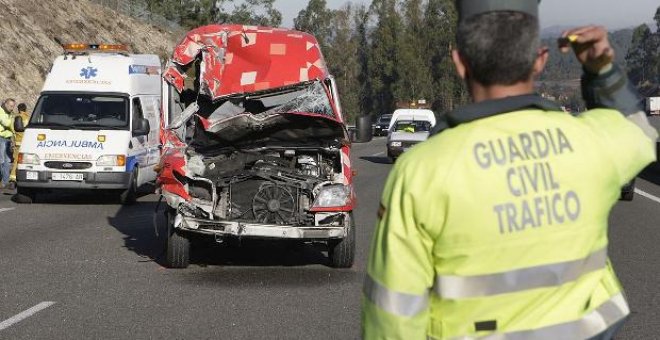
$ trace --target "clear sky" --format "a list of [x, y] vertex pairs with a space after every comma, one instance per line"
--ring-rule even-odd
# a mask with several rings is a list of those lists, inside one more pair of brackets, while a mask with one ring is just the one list
[[[656, 10], [660, 5], [660, 0], [542, 0], [541, 5], [541, 26], [545, 28], [550, 26], [559, 25], [602, 24], [612, 29], [636, 26], [642, 23], [648, 23], [652, 21]], [[283, 26], [289, 27], [293, 26], [293, 18], [297, 16], [298, 12], [306, 6], [308, 0], [276, 0], [276, 6], [283, 14]], [[329, 8], [339, 8], [348, 0], [326, 0]], [[353, 0], [354, 3], [370, 3], [370, 0]]]

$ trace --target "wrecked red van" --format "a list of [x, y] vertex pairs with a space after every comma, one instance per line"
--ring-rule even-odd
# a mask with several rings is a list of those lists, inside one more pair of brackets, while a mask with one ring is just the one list
[[234, 25], [210, 25], [191, 30], [176, 48], [164, 72], [161, 142], [163, 146], [157, 181], [158, 190], [167, 203], [168, 238], [166, 262], [170, 267], [181, 268], [189, 264], [190, 236], [195, 233], [213, 237], [220, 242], [228, 238], [294, 239], [303, 242], [321, 242], [328, 245], [329, 263], [334, 267], [352, 267], [355, 249], [355, 234], [352, 212], [355, 205], [350, 157], [350, 146], [334, 79], [329, 73], [316, 39], [309, 34], [285, 29]]

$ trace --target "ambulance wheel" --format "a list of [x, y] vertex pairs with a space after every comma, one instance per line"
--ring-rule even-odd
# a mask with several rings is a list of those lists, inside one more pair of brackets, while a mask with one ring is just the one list
[[330, 262], [330, 266], [334, 268], [349, 268], [353, 266], [355, 254], [355, 226], [353, 222], [353, 216], [351, 212], [345, 222], [346, 227], [348, 228], [346, 237], [340, 240], [332, 240], [328, 242], [329, 249], [328, 252]]
[[19, 187], [18, 186], [16, 195], [14, 197], [14, 201], [17, 203], [22, 204], [20, 203], [25, 204], [36, 203], [36, 194], [32, 189]]
[[174, 228], [174, 210], [170, 210], [167, 214], [168, 237], [167, 241], [166, 258], [166, 265], [170, 268], [187, 268], [189, 264], [190, 252], [190, 240], [181, 232]]
[[137, 183], [138, 171], [136, 167], [131, 174], [129, 187], [121, 193], [119, 198], [122, 205], [132, 205], [136, 203], [137, 199]]

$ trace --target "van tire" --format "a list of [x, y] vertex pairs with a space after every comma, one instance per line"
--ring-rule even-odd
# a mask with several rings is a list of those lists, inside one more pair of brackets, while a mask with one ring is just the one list
[[187, 268], [189, 264], [190, 254], [190, 241], [182, 232], [175, 229], [174, 226], [174, 210], [172, 210], [167, 212], [167, 220], [168, 234], [166, 254], [166, 264], [168, 268], [180, 269]]
[[348, 218], [345, 222], [346, 227], [348, 228], [346, 237], [340, 240], [332, 240], [328, 242], [328, 254], [330, 262], [330, 266], [334, 268], [350, 268], [353, 266], [355, 254], [355, 241], [356, 243], [355, 226], [353, 220], [353, 214], [349, 212]]
[[36, 203], [36, 192], [34, 192], [34, 190], [28, 188], [24, 188], [18, 187], [17, 189], [17, 193], [13, 196], [13, 201], [20, 204], [27, 204]]
[[131, 174], [130, 180], [129, 187], [120, 194], [119, 200], [122, 205], [132, 205], [136, 203], [137, 199], [137, 183], [138, 171], [136, 166]]

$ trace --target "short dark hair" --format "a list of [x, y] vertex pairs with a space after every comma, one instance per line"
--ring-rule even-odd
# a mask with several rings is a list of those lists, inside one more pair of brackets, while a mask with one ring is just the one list
[[498, 85], [510, 85], [527, 80], [531, 77], [540, 45], [539, 28], [539, 23], [537, 18], [526, 13], [510, 11], [498, 11], [481, 14], [468, 18], [460, 23], [457, 30], [457, 48], [470, 71], [469, 76], [476, 81], [485, 86]]
[[22, 112], [27, 111], [27, 105], [25, 103], [21, 103], [17, 105], [17, 109]]

